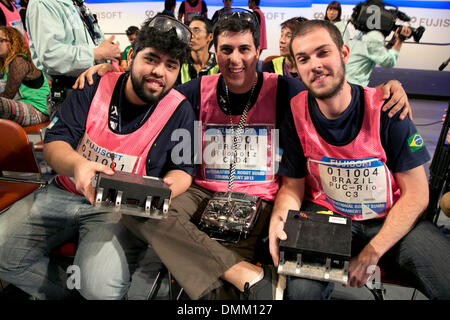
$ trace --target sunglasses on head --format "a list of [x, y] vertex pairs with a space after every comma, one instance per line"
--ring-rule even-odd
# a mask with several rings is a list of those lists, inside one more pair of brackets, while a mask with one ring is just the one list
[[147, 23], [147, 26], [152, 27], [160, 31], [164, 32], [168, 32], [171, 30], [175, 31], [179, 40], [188, 45], [189, 45], [192, 35], [192, 33], [187, 26], [182, 23], [176, 19], [169, 16], [157, 15]]
[[219, 17], [217, 21], [221, 21], [229, 19], [238, 19], [247, 21], [253, 24], [254, 26], [259, 27], [259, 24], [257, 19], [254, 13], [248, 10], [240, 8], [230, 8], [230, 9], [223, 12], [222, 13]]

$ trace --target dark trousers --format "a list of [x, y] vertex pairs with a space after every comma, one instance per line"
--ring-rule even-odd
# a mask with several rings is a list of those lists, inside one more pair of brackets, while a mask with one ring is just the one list
[[253, 262], [260, 258], [256, 256], [257, 247], [263, 252], [268, 252], [268, 244], [261, 241], [263, 237], [267, 236], [268, 221], [274, 204], [267, 202], [263, 202], [261, 213], [254, 229], [249, 237], [235, 244], [219, 242], [211, 239], [208, 235], [198, 229], [197, 224], [202, 213], [214, 193], [193, 184], [185, 193], [173, 199], [170, 207], [168, 220], [156, 220], [127, 216], [123, 216], [122, 221], [126, 227], [142, 240], [151, 245], [161, 260], [177, 281], [184, 289], [191, 299], [198, 299], [215, 289], [222, 287], [224, 283], [220, 278], [229, 268], [242, 261]]

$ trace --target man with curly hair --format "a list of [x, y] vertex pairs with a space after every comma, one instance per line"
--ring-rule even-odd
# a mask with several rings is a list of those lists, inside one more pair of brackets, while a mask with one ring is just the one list
[[[175, 19], [164, 16], [157, 16], [151, 20], [145, 22], [132, 47], [129, 73], [110, 73], [81, 90], [73, 91], [64, 102], [46, 133], [44, 151], [45, 160], [59, 174], [50, 184], [17, 203], [0, 216], [0, 278], [13, 284], [29, 294], [41, 299], [60, 299], [70, 297], [71, 293], [60, 279], [55, 263], [50, 259], [48, 253], [79, 234], [79, 248], [74, 261], [81, 271], [81, 294], [87, 298], [121, 298], [126, 292], [127, 286], [117, 293], [112, 286], [110, 291], [103, 281], [114, 281], [116, 268], [122, 276], [121, 266], [128, 273], [128, 263], [134, 266], [139, 254], [148, 246], [133, 237], [121, 237], [121, 225], [117, 224], [119, 216], [94, 207], [94, 192], [91, 181], [99, 171], [112, 176], [112, 161], [116, 170], [162, 178], [171, 190], [173, 198], [188, 189], [194, 174], [193, 160], [175, 164], [170, 157], [171, 150], [178, 141], [170, 141], [173, 130], [182, 129], [193, 133], [194, 114], [190, 104], [181, 93], [172, 89], [182, 65], [189, 55], [190, 30]], [[105, 266], [99, 249], [105, 249], [110, 259], [122, 257], [126, 247], [136, 248], [125, 260]]]

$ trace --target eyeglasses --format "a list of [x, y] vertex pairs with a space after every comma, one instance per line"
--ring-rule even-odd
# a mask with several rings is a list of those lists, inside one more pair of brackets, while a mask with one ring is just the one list
[[5, 38], [0, 38], [0, 43], [9, 42], [9, 40]]
[[197, 36], [198, 35], [203, 31], [207, 32], [205, 31], [207, 30], [203, 28], [193, 27], [195, 28], [190, 28], [190, 30], [192, 33], [193, 34]]
[[192, 35], [192, 33], [189, 28], [179, 21], [169, 16], [160, 15], [155, 17], [147, 23], [148, 26], [164, 32], [168, 32], [174, 29], [177, 35], [178, 39], [188, 45], [189, 45]]
[[257, 19], [254, 13], [248, 10], [240, 8], [231, 8], [227, 10], [222, 12], [217, 21], [220, 21], [230, 19], [241, 19], [249, 22], [253, 24], [254, 26], [259, 27], [259, 24]]

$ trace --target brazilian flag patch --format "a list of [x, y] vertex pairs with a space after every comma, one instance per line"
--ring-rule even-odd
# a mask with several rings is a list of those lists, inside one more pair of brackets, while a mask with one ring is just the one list
[[410, 137], [408, 139], [408, 144], [411, 151], [412, 152], [414, 152], [420, 149], [424, 146], [424, 142], [422, 137], [419, 133], [415, 133]]

